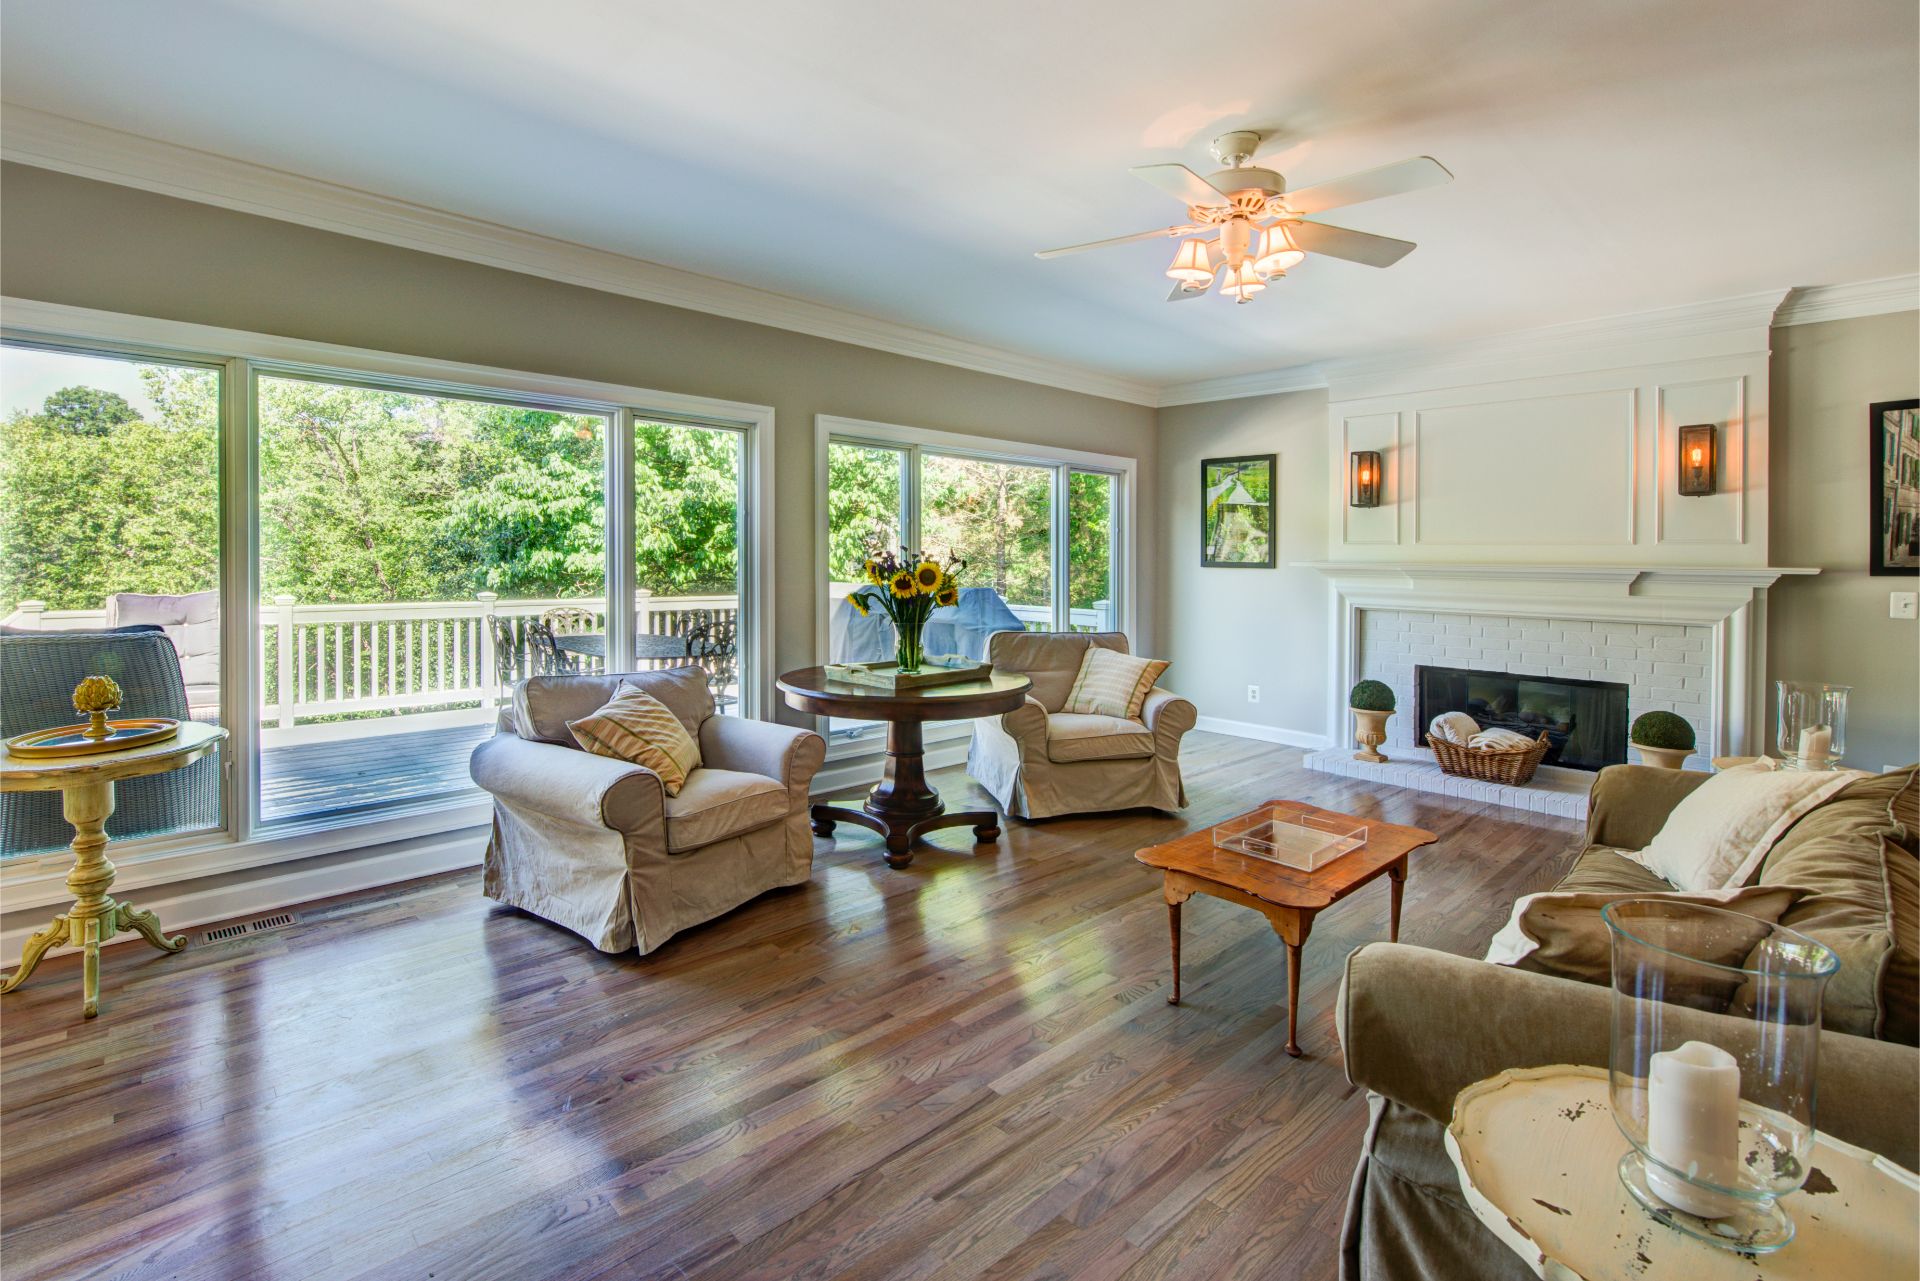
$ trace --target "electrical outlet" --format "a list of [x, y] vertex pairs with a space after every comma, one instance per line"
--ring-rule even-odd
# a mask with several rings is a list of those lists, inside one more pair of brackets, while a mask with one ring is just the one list
[[1261, 697], [1261, 686], [1249, 684], [1247, 688], [1247, 701], [1251, 704], [1259, 704]]
[[1896, 619], [1915, 619], [1920, 598], [1920, 593], [1912, 592], [1890, 592], [1889, 617]]

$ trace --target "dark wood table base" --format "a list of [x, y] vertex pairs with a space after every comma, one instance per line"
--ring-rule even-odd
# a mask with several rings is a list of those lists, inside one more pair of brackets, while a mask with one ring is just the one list
[[972, 825], [977, 843], [991, 843], [1001, 836], [1000, 813], [990, 810], [947, 812], [936, 790], [925, 780], [922, 726], [919, 721], [889, 721], [886, 753], [887, 758], [882, 780], [873, 787], [861, 809], [825, 804], [812, 805], [810, 813], [814, 835], [830, 839], [838, 822], [851, 823], [876, 832], [884, 838], [886, 863], [895, 869], [905, 868], [911, 863], [913, 842], [928, 831]]

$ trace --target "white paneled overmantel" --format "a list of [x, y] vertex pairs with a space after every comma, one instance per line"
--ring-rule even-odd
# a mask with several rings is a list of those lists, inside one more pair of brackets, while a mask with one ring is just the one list
[[[1703, 752], [1744, 753], [1758, 750], [1763, 739], [1766, 589], [1783, 576], [1818, 571], [1769, 567], [1388, 561], [1298, 562], [1326, 576], [1332, 592], [1330, 651], [1336, 658], [1328, 698], [1328, 723], [1345, 733], [1347, 691], [1360, 678], [1390, 676], [1391, 656], [1366, 649], [1367, 614], [1390, 615], [1400, 643], [1414, 659], [1427, 655], [1448, 666], [1476, 666], [1519, 673], [1592, 675], [1626, 682], [1640, 707], [1671, 705], [1678, 696], [1699, 733]], [[1411, 716], [1410, 690], [1399, 690], [1403, 712]], [[1415, 742], [1424, 727], [1402, 726]]]

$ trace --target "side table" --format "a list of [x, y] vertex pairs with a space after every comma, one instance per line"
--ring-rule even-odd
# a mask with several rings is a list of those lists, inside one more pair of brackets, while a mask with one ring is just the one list
[[227, 729], [197, 722], [183, 722], [175, 738], [119, 751], [63, 758], [21, 758], [8, 753], [0, 758], [0, 792], [60, 790], [63, 794], [63, 814], [75, 830], [70, 849], [75, 860], [66, 884], [75, 897], [74, 904], [26, 942], [19, 967], [0, 986], [0, 995], [14, 990], [31, 975], [48, 949], [66, 943], [83, 948], [83, 1017], [98, 1015], [99, 948], [123, 931], [135, 932], [162, 951], [176, 952], [185, 946], [185, 936], [166, 937], [155, 915], [109, 897], [116, 870], [104, 853], [109, 840], [103, 829], [114, 808], [115, 781], [163, 773], [185, 767], [212, 753], [229, 736]]

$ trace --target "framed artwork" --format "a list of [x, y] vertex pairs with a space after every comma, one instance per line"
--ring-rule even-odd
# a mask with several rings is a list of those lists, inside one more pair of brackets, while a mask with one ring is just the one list
[[1920, 575], [1920, 399], [1873, 403], [1870, 412], [1871, 450], [1871, 554], [1870, 573], [1877, 575]]
[[1269, 568], [1276, 566], [1275, 497], [1276, 454], [1206, 459], [1201, 462], [1202, 508], [1202, 567]]

